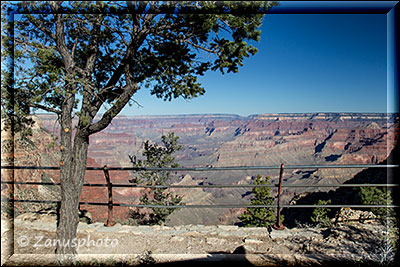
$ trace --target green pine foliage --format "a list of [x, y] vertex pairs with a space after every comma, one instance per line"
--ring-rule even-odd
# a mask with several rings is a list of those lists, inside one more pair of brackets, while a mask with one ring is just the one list
[[[202, 1], [191, 2], [187, 1], [122, 1], [118, 2], [108, 1], [6, 1], [2, 6], [2, 72], [1, 101], [2, 117], [17, 130], [23, 130], [33, 122], [26, 117], [36, 110], [44, 110], [52, 113], [77, 116], [81, 122], [78, 127], [88, 130], [89, 135], [104, 129], [126, 104], [135, 103], [133, 96], [138, 90], [148, 87], [151, 94], [168, 101], [179, 97], [190, 99], [204, 94], [205, 90], [198, 79], [208, 71], [218, 71], [222, 73], [236, 73], [244, 63], [245, 59], [256, 54], [258, 50], [254, 45], [261, 39], [260, 27], [267, 9], [279, 3], [272, 1], [221, 1], [217, 3]], [[104, 124], [100, 127], [95, 127], [94, 116], [99, 113], [101, 107], [108, 110], [104, 114]]]
[[[145, 168], [145, 167], [149, 168], [153, 167], [160, 168], [175, 168], [179, 166], [175, 161], [173, 154], [182, 149], [182, 146], [178, 144], [179, 137], [172, 132], [162, 136], [162, 145], [154, 144], [147, 140], [144, 144], [144, 150], [142, 155], [145, 159], [139, 159], [135, 156], [129, 156], [134, 167]], [[166, 188], [158, 187], [156, 188], [144, 189], [139, 200], [142, 205], [170, 205], [172, 206], [182, 204], [182, 197], [171, 192]], [[130, 217], [135, 220], [137, 224], [156, 225], [161, 225], [175, 209], [153, 207], [144, 210], [140, 209], [132, 210], [130, 213]], [[165, 186], [171, 177], [171, 171], [139, 171], [134, 179], [130, 180], [131, 183], [139, 184], [143, 184], [151, 186]]]
[[[315, 208], [312, 214], [311, 219], [312, 223], [313, 223], [318, 226], [324, 227], [328, 227], [332, 226], [332, 223], [330, 218], [328, 215], [331, 211], [331, 209], [323, 207], [319, 207]], [[326, 205], [331, 204], [331, 200], [319, 200], [317, 204], [318, 205]]]
[[[370, 187], [361, 187], [357, 189], [358, 191], [358, 197], [360, 198], [361, 204], [370, 205], [390, 205], [393, 203], [391, 195], [391, 192], [386, 189], [388, 188]], [[391, 208], [371, 208], [370, 211], [372, 212], [379, 218], [383, 221], [389, 217], [394, 217], [394, 210]]]
[[[247, 208], [246, 210], [239, 218], [245, 227], [266, 227], [271, 225], [275, 222], [276, 218], [275, 213], [275, 208]], [[274, 198], [270, 196], [270, 187], [254, 187], [252, 191], [254, 195], [251, 201], [251, 205], [274, 205]], [[266, 176], [264, 180], [261, 175], [257, 175], [256, 179], [254, 181], [254, 185], [270, 185], [270, 178]]]

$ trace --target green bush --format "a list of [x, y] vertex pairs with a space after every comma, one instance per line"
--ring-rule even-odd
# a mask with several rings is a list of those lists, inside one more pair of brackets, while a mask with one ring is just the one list
[[[271, 225], [275, 222], [276, 218], [275, 213], [275, 208], [246, 208], [246, 210], [239, 218], [245, 227], [266, 227]], [[252, 191], [254, 195], [251, 201], [251, 205], [274, 205], [274, 198], [270, 196], [270, 187], [254, 187]], [[254, 182], [255, 185], [270, 185], [269, 177], [265, 177], [265, 179], [262, 179], [261, 175], [257, 175], [257, 176]]]
[[[330, 213], [331, 209], [323, 207], [318, 207], [314, 209], [314, 210], [311, 217], [311, 221], [316, 225], [323, 227], [328, 227], [332, 226], [331, 218], [327, 215]], [[331, 204], [331, 200], [326, 200], [328, 201], [323, 200], [319, 200], [317, 204], [318, 205], [326, 205]]]

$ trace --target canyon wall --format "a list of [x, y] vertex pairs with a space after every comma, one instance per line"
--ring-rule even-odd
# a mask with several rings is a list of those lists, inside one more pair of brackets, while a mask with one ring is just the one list
[[[161, 116], [117, 116], [105, 130], [90, 137], [88, 166], [130, 166], [129, 155], [141, 156], [143, 142], [148, 139], [154, 142], [160, 142], [161, 135], [170, 132], [175, 132], [184, 148], [176, 155], [177, 162], [182, 166], [188, 167], [199, 166], [250, 166], [271, 165], [278, 166], [282, 163], [289, 165], [376, 164], [385, 160], [397, 143], [398, 133], [398, 114], [360, 113], [306, 113], [302, 114], [264, 114], [245, 117], [225, 114]], [[277, 182], [279, 170], [264, 171], [180, 172], [173, 175], [172, 183], [216, 184], [250, 184], [257, 173], [271, 177], [273, 183]], [[284, 183], [311, 184], [342, 183], [350, 179], [363, 169], [285, 169]], [[249, 188], [243, 189], [209, 189], [180, 190], [186, 204], [247, 204], [251, 196]], [[203, 224], [234, 223], [242, 210], [236, 209], [224, 209], [202, 210], [182, 209], [170, 215], [169, 224], [194, 223]], [[39, 152], [32, 156], [33, 152], [22, 148], [15, 153], [21, 160], [18, 165], [35, 165], [39, 164], [52, 165], [57, 164], [57, 145], [53, 146], [51, 162], [45, 147], [36, 146]], [[135, 203], [140, 196], [140, 189], [114, 188], [114, 202]], [[106, 202], [107, 198], [106, 188], [84, 187], [81, 197], [82, 201]], [[57, 136], [59, 130], [54, 115], [40, 115], [40, 130], [53, 137]], [[111, 171], [112, 184], [126, 183], [136, 175], [132, 172], [122, 171]], [[86, 182], [95, 183], [105, 183], [103, 171], [87, 171]], [[106, 207], [84, 206], [92, 212], [95, 220], [104, 220], [106, 216]], [[293, 190], [285, 189], [283, 201], [288, 201], [293, 195], [316, 189], [308, 188], [297, 188]], [[116, 208], [116, 216], [125, 220], [127, 213], [127, 208]], [[55, 143], [54, 139], [46, 141], [46, 135], [34, 137], [44, 144]], [[22, 173], [17, 176], [25, 177], [31, 174]], [[53, 174], [52, 179], [57, 179], [57, 175]]]

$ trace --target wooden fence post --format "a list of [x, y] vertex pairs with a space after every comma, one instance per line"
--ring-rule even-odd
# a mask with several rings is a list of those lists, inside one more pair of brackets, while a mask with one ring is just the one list
[[280, 200], [281, 194], [282, 180], [283, 176], [284, 164], [282, 163], [280, 167], [280, 172], [278, 189], [278, 193], [277, 208], [277, 215], [276, 222], [273, 226], [274, 229], [279, 230], [284, 230], [285, 228], [282, 223], [281, 221], [280, 214], [281, 207], [280, 206]]
[[113, 209], [112, 190], [112, 184], [110, 180], [109, 172], [107, 168], [107, 166], [106, 164], [103, 168], [103, 170], [107, 184], [108, 192], [108, 214], [107, 221], [104, 225], [107, 227], [114, 226], [115, 224], [115, 222], [113, 216]]

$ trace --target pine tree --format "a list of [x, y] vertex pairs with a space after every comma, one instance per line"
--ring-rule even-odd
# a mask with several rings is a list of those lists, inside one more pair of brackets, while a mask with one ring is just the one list
[[[367, 205], [389, 205], [393, 204], [392, 196], [391, 191], [386, 188], [370, 187], [361, 187], [357, 189], [359, 198], [362, 204]], [[385, 222], [388, 217], [395, 217], [394, 209], [390, 208], [371, 208], [370, 211], [380, 218], [382, 222]]]
[[[276, 219], [275, 212], [275, 208], [247, 208], [245, 212], [239, 217], [245, 227], [266, 227], [273, 224]], [[252, 191], [254, 195], [251, 201], [251, 205], [274, 205], [274, 198], [270, 196], [270, 187], [254, 187]], [[261, 175], [257, 175], [257, 176], [254, 182], [255, 185], [270, 185], [270, 177], [266, 177], [263, 180]]]
[[[136, 156], [129, 156], [134, 167], [145, 168], [175, 168], [179, 166], [175, 161], [173, 154], [180, 150], [182, 146], [178, 144], [179, 137], [172, 132], [161, 137], [162, 141], [162, 145], [155, 144], [151, 144], [148, 139], [144, 144], [144, 149], [142, 156], [146, 159], [138, 160]], [[171, 192], [165, 187], [159, 187], [142, 190], [142, 195], [139, 200], [142, 205], [170, 205], [172, 206], [181, 204], [182, 197]], [[135, 220], [138, 224], [159, 225], [165, 222], [167, 218], [176, 208], [163, 208], [153, 207], [148, 209], [151, 212], [146, 212], [141, 209], [132, 210], [130, 213], [130, 217]], [[129, 181], [136, 184], [143, 183], [149, 186], [165, 186], [171, 177], [169, 171], [142, 171], [137, 173], [137, 177]]]
[[[75, 239], [79, 220], [78, 215], [79, 200], [84, 180], [90, 135], [103, 131], [126, 105], [136, 103], [135, 98], [137, 92], [145, 88], [149, 89], [150, 94], [167, 101], [178, 98], [190, 99], [206, 93], [198, 78], [208, 71], [218, 71], [222, 73], [238, 72], [245, 59], [256, 54], [257, 49], [253, 44], [260, 40], [261, 32], [260, 28], [266, 10], [275, 2], [263, 1], [110, 1], [10, 1], [2, 4], [2, 58], [1, 115], [12, 132], [22, 130], [33, 124], [28, 115], [37, 110], [53, 113], [58, 116], [61, 155], [60, 168], [61, 198], [60, 218], [57, 230], [57, 240], [71, 240]], [[60, 255], [75, 255], [77, 247], [57, 245], [56, 253]], [[67, 262], [61, 257], [61, 262], [68, 263], [74, 257], [69, 257]]]

